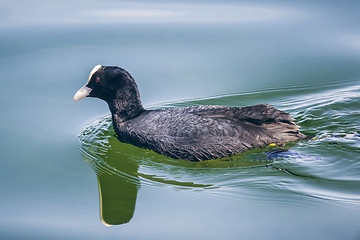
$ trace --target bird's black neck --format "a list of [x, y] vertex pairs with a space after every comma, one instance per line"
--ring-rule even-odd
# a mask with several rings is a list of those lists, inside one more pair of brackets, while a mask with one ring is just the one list
[[121, 123], [136, 117], [145, 110], [142, 105], [141, 103], [139, 94], [137, 88], [135, 87], [136, 88], [131, 88], [124, 90], [124, 89], [116, 93], [116, 95], [114, 99], [110, 101], [107, 101], [110, 110], [112, 114], [113, 121], [117, 123]]

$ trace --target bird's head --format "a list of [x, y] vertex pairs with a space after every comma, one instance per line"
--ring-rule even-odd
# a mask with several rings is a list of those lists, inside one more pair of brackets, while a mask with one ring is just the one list
[[[76, 101], [86, 97], [96, 97], [106, 101], [107, 102], [111, 101], [116, 98], [117, 93], [122, 92], [125, 94], [134, 94], [136, 95], [137, 91], [136, 83], [131, 76], [127, 71], [119, 67], [115, 66], [106, 66], [96, 65], [91, 71], [87, 83], [81, 88], [77, 91], [73, 98]], [[135, 91], [135, 93], [130, 92]]]

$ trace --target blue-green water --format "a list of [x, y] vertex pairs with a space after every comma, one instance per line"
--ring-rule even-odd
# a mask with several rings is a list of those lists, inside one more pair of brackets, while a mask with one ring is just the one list
[[[1, 157], [0, 180], [0, 239], [222, 239], [360, 239], [360, 52], [359, 5], [356, 1], [316, 3], [307, 0], [300, 3], [251, 1], [172, 2], [168, 1], [147, 2], [95, 1], [9, 1], [0, 3], [0, 56], [1, 88], [0, 149]], [[305, 133], [316, 136], [311, 141], [288, 144], [280, 149], [273, 147], [252, 150], [232, 158], [195, 163], [170, 159], [149, 151], [118, 142], [113, 135], [107, 104], [97, 99], [85, 99], [79, 102], [72, 102], [74, 92], [85, 83], [90, 70], [96, 64], [121, 66], [130, 71], [138, 83], [143, 102], [148, 108], [177, 107], [204, 104], [243, 106], [260, 103], [268, 103], [291, 113]]]

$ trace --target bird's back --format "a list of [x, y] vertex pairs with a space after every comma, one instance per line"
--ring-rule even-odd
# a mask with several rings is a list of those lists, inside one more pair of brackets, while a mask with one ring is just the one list
[[298, 127], [293, 123], [293, 119], [286, 113], [278, 110], [269, 105], [263, 104], [246, 107], [202, 106], [145, 111], [136, 117], [119, 123], [114, 120], [114, 128], [120, 141], [128, 143], [144, 148], [150, 149], [170, 157], [196, 161], [225, 157], [242, 152], [250, 148], [263, 146], [273, 143], [282, 143], [304, 139], [306, 136], [298, 131]]

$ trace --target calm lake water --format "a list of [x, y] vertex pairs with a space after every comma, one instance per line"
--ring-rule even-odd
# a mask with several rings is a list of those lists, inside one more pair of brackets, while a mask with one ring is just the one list
[[[308, 1], [293, 3], [281, 1], [167, 1], [126, 2], [118, 1], [18, 1], [0, 2], [0, 100], [1, 104], [0, 239], [341, 239], [360, 240], [360, 3], [356, 1], [329, 1], [319, 4]], [[205, 104], [236, 106], [267, 103], [292, 114], [304, 133], [315, 136], [311, 141], [288, 144], [281, 148], [267, 147], [249, 151], [234, 157], [197, 163], [170, 159], [152, 152], [118, 142], [114, 135], [106, 103], [94, 98], [73, 102], [72, 96], [86, 81], [90, 70], [97, 65], [118, 65], [128, 70], [137, 81], [143, 103], [148, 108], [178, 107]]]

